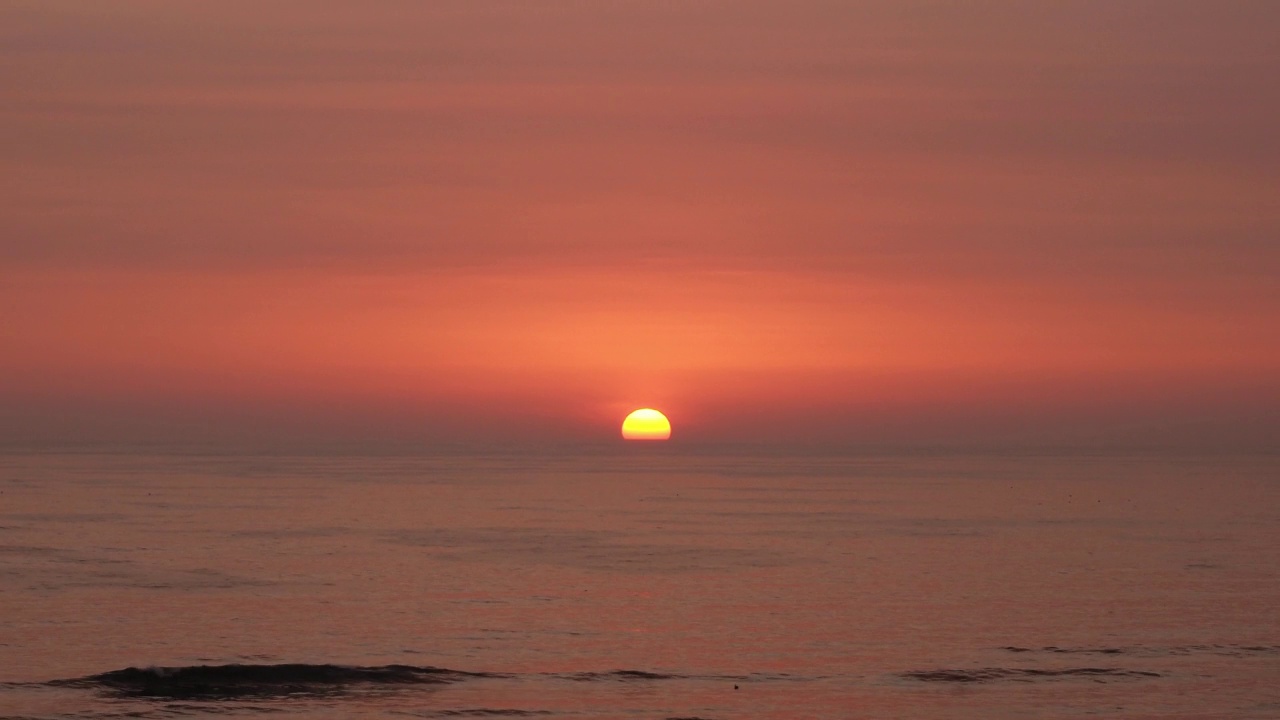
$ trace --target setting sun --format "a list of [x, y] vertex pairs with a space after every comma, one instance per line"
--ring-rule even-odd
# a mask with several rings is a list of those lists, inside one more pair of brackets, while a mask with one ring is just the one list
[[629, 440], [668, 440], [671, 433], [670, 423], [664, 414], [656, 410], [648, 408], [642, 408], [634, 411], [627, 416], [622, 425], [622, 438]]

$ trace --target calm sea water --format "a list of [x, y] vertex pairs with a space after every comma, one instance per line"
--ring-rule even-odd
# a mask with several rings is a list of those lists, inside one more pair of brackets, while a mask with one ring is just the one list
[[311, 717], [785, 718], [1280, 717], [1280, 460], [1274, 457], [714, 457], [647, 450], [580, 457], [519, 455], [352, 458], [92, 455], [12, 455], [0, 458], [0, 716], [29, 718]]

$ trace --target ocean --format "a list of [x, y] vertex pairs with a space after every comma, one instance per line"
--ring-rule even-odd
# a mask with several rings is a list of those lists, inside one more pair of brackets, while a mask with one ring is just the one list
[[451, 453], [415, 457], [44, 454], [0, 455], [0, 718], [703, 718], [1280, 718], [1280, 458], [1272, 456], [981, 454], [710, 454], [647, 445], [610, 451]]

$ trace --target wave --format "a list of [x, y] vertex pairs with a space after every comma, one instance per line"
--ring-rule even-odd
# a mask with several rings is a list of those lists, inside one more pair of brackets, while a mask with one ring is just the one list
[[372, 685], [443, 684], [471, 678], [503, 677], [497, 674], [467, 672], [427, 666], [393, 665], [369, 667], [328, 664], [229, 664], [173, 667], [126, 668], [75, 679], [51, 681], [50, 685], [97, 688], [117, 695], [179, 699], [211, 699], [341, 692], [354, 686]]
[[1063, 654], [1122, 654], [1126, 651], [1121, 648], [1110, 647], [1094, 648], [1066, 648], [1054, 646], [1047, 646], [1040, 648], [1033, 648], [1014, 646], [1005, 646], [1000, 649], [1016, 653], [1041, 652]]
[[440, 710], [432, 712], [408, 712], [408, 715], [419, 717], [534, 717], [540, 715], [553, 715], [551, 710], [515, 710], [515, 708], [499, 708], [477, 707], [470, 710]]
[[584, 672], [568, 674], [561, 676], [571, 680], [582, 681], [615, 680], [656, 680], [685, 679], [690, 677], [676, 674], [660, 673], [638, 670], [615, 670], [606, 672]]
[[1233, 657], [1280, 654], [1280, 646], [1266, 645], [1211, 644], [1164, 646], [1102, 647], [1068, 647], [1050, 646], [1038, 647], [1004, 646], [999, 649], [1014, 653], [1079, 654], [1086, 655], [1136, 655], [1148, 657], [1205, 654]]
[[[407, 665], [361, 666], [330, 664], [236, 664], [214, 665], [130, 667], [77, 678], [14, 684], [0, 683], [0, 687], [37, 685], [88, 689], [120, 697], [154, 698], [168, 700], [207, 700], [348, 694], [364, 686], [423, 685], [444, 684], [479, 678], [515, 678], [521, 676], [504, 673], [459, 671], [440, 667]], [[717, 674], [681, 674], [632, 669], [569, 673], [538, 673], [545, 677], [580, 682], [718, 681], [732, 683], [736, 690], [739, 682], [802, 681], [820, 679], [827, 676], [802, 676], [783, 673]]]
[[1154, 672], [1116, 668], [1080, 667], [1078, 668], [1052, 669], [1011, 668], [949, 669], [904, 672], [901, 676], [909, 679], [930, 682], [974, 683], [1002, 680], [1029, 681], [1077, 677], [1085, 677], [1100, 681], [1108, 678], [1119, 679], [1134, 679], [1162, 677], [1159, 673]]
[[717, 674], [689, 674], [667, 673], [628, 669], [607, 671], [594, 671], [570, 673], [552, 673], [547, 676], [578, 682], [609, 681], [658, 681], [675, 680], [745, 682], [793, 681], [807, 681], [823, 679], [829, 676], [806, 676], [783, 673]]

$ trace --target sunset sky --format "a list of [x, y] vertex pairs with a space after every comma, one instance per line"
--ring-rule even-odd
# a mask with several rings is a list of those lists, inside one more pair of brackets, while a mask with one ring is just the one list
[[16, 0], [0, 5], [0, 444], [150, 443], [412, 444], [616, 442], [621, 419], [633, 408], [658, 407], [672, 419], [673, 443], [865, 446], [921, 444], [1276, 447], [1280, 434], [1280, 2], [1073, 0], [1046, 2], [528, 0], [203, 2]]

